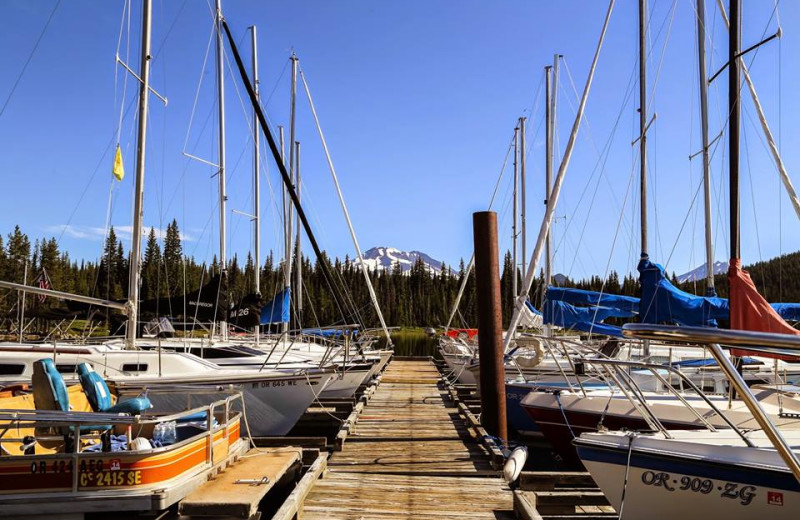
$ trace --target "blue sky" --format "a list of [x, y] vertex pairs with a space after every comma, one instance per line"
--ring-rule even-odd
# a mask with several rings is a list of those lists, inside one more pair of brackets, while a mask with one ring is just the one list
[[[224, 0], [223, 11], [249, 63], [249, 25], [258, 25], [261, 88], [271, 124], [288, 124], [288, 56], [294, 48], [305, 71], [363, 250], [377, 244], [423, 251], [452, 265], [472, 254], [471, 212], [486, 209], [519, 115], [528, 116], [528, 246], [531, 253], [543, 212], [543, 68], [557, 52], [564, 55], [559, 93], [558, 141], [562, 151], [573, 122], [578, 93], [582, 90], [607, 6], [603, 0], [525, 1], [343, 2]], [[136, 122], [131, 111], [122, 121], [120, 133], [127, 175], [122, 183], [111, 183], [111, 168], [121, 106], [130, 105], [137, 87], [114, 62], [125, 2], [72, 0], [61, 4], [0, 119], [1, 231], [18, 224], [32, 237], [56, 236], [73, 257], [97, 258], [107, 221], [123, 232], [130, 229]], [[555, 222], [555, 270], [577, 277], [633, 269], [639, 252], [635, 178], [627, 194], [631, 174], [636, 172], [637, 98], [628, 94], [637, 59], [636, 1], [624, 0], [616, 5]], [[211, 167], [184, 157], [183, 151], [216, 161], [213, 49], [202, 70], [213, 19], [206, 1], [154, 0], [152, 86], [170, 99], [166, 108], [153, 96], [148, 137], [145, 224], [163, 229], [175, 217], [184, 233], [186, 253], [209, 260], [218, 248], [216, 182]], [[702, 165], [687, 158], [700, 148], [693, 0], [651, 1], [649, 74], [650, 110], [659, 114], [649, 133], [651, 256], [672, 271], [685, 272], [703, 262], [701, 194], [695, 199]], [[751, 101], [743, 103], [742, 255], [746, 264], [798, 249], [798, 224], [763, 141]], [[778, 6], [784, 37], [748, 56], [754, 80], [794, 182], [800, 184], [800, 158], [792, 145], [800, 136], [797, 97], [791, 95], [799, 75], [800, 4], [786, 1]], [[298, 131], [307, 210], [323, 248], [340, 257], [354, 253], [304, 95], [298, 97]], [[241, 82], [228, 71], [226, 83], [230, 250], [244, 256], [252, 243], [249, 220], [233, 211], [252, 210], [250, 116]], [[55, 4], [54, 0], [4, 0], [3, 18], [10, 21], [1, 35], [0, 102], [4, 103]], [[716, 260], [728, 258], [727, 147], [723, 138], [713, 160]], [[281, 250], [279, 203], [271, 193], [280, 183], [272, 160], [266, 155], [262, 186], [262, 252]], [[745, 1], [744, 46], [751, 45], [778, 28], [772, 0]], [[711, 72], [723, 65], [728, 40], [713, 1], [707, 0]], [[120, 54], [138, 69], [140, 3], [133, 0], [130, 32], [123, 23]], [[502, 250], [510, 248], [510, 163], [497, 196]], [[710, 87], [712, 138], [725, 126], [726, 74]]]

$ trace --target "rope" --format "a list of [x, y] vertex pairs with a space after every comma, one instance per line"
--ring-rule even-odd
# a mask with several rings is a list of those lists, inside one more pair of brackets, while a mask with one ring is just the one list
[[636, 433], [630, 433], [626, 435], [629, 439], [628, 454], [627, 458], [625, 475], [623, 484], [623, 488], [620, 503], [619, 519], [622, 520], [626, 495], [627, 486], [629, 477], [630, 464], [632, 452], [633, 441], [635, 437]]
[[553, 392], [560, 411], [564, 420], [564, 423], [567, 427], [573, 439], [577, 438], [569, 422], [567, 417], [560, 399], [560, 391], [558, 390]]

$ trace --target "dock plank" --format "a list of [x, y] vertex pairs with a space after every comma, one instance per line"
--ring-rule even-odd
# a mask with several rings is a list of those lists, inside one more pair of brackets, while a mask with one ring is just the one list
[[[302, 448], [260, 449], [256, 448], [250, 451], [235, 463], [198, 488], [181, 501], [179, 509], [181, 515], [188, 517], [230, 516], [240, 518], [249, 518], [256, 514], [260, 502], [266, 494], [280, 479], [294, 468], [299, 468], [302, 457]], [[263, 479], [263, 483], [257, 483]]]
[[466, 419], [452, 402], [448, 390], [442, 386], [440, 372], [430, 360], [409, 360], [395, 359], [388, 366], [377, 389], [353, 426], [348, 442], [329, 459], [324, 477], [317, 481], [302, 505], [302, 518], [309, 520], [350, 520], [361, 519], [392, 520], [426, 518], [452, 520], [482, 519], [509, 520], [513, 519], [511, 491], [491, 464], [491, 454], [479, 442]]

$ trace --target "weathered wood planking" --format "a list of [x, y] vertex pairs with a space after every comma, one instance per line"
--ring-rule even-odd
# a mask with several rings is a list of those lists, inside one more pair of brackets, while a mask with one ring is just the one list
[[377, 389], [358, 417], [342, 450], [331, 455], [324, 478], [318, 480], [305, 500], [299, 517], [309, 520], [354, 520], [361, 519], [392, 520], [426, 518], [454, 520], [480, 519], [513, 520], [511, 492], [490, 463], [489, 454], [452, 401], [447, 390], [440, 385], [441, 379], [439, 372], [430, 360], [409, 360], [395, 359], [388, 366]]
[[235, 463], [201, 486], [182, 500], [179, 506], [180, 514], [187, 517], [229, 516], [239, 518], [250, 518], [256, 514], [259, 503], [271, 488], [289, 472], [300, 469], [302, 454], [302, 449], [296, 448], [266, 449], [257, 448], [250, 451]]

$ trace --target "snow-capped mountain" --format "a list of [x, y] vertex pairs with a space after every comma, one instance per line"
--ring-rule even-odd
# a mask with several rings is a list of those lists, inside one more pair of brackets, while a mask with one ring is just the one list
[[[422, 252], [418, 251], [405, 252], [395, 248], [389, 247], [373, 247], [363, 253], [364, 263], [372, 270], [376, 268], [390, 270], [395, 264], [399, 264], [404, 272], [408, 272], [418, 259], [422, 259], [427, 269], [431, 272], [440, 272], [442, 267], [442, 262], [434, 259]], [[356, 265], [361, 264], [357, 258], [355, 261]]]
[[[678, 283], [683, 283], [689, 281], [695, 281], [704, 279], [706, 276], [706, 263], [686, 273], [677, 276]], [[728, 269], [728, 262], [720, 261], [716, 261], [713, 265], [713, 271], [714, 275], [727, 273]]]

